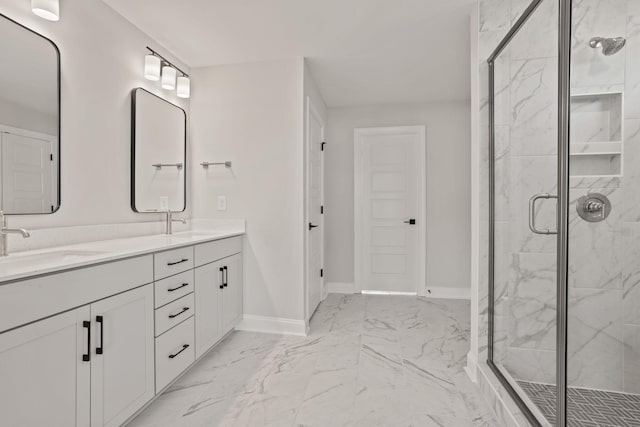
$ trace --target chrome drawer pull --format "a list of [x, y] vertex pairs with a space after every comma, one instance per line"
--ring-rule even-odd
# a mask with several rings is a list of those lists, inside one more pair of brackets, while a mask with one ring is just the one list
[[189, 261], [189, 259], [185, 258], [184, 258], [179, 261], [173, 262], [168, 262], [167, 265], [170, 266], [171, 266], [183, 263]]
[[181, 311], [175, 314], [174, 314], [167, 316], [171, 319], [175, 318], [189, 310], [189, 307], [184, 307]]
[[184, 283], [178, 287], [172, 288], [167, 289], [168, 292], [172, 292], [180, 289], [189, 285], [189, 283]]
[[185, 350], [189, 347], [189, 344], [184, 344], [181, 350], [174, 354], [169, 355], [168, 358], [171, 359], [175, 358], [176, 357]]

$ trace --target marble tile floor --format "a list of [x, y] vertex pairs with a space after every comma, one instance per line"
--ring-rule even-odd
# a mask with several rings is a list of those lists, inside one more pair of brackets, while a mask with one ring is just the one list
[[291, 426], [302, 427], [377, 426], [393, 427], [408, 426], [486, 427], [500, 426], [464, 372], [463, 365], [469, 346], [469, 303], [465, 301], [425, 299], [402, 296], [332, 295], [320, 305], [311, 322], [309, 337], [299, 337], [241, 332], [234, 332], [128, 425], [132, 427], [163, 426]]

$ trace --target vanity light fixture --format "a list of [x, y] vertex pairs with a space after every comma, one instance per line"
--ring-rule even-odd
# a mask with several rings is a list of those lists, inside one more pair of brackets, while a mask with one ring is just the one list
[[148, 54], [145, 56], [144, 75], [145, 78], [152, 81], [156, 81], [160, 80], [161, 60], [159, 57], [153, 54]]
[[180, 98], [190, 98], [190, 80], [189, 75], [152, 49], [148, 47], [146, 48], [150, 53], [145, 56], [145, 65], [144, 74], [145, 78], [154, 81], [161, 80], [161, 87], [167, 90], [173, 90], [177, 88], [177, 96]]
[[59, 0], [31, 0], [31, 8], [33, 13], [42, 18], [51, 21], [59, 21]]
[[177, 78], [177, 96], [181, 98], [189, 98], [190, 96], [190, 80], [188, 76], [181, 76]]
[[162, 88], [169, 90], [175, 89], [176, 85], [176, 69], [169, 65], [162, 65], [162, 79], [161, 84]]

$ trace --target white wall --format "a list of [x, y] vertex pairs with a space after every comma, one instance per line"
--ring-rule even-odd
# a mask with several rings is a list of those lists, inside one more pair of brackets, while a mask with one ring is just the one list
[[[193, 86], [191, 106], [193, 151], [192, 164], [196, 165], [203, 161], [216, 162], [228, 160], [234, 162], [231, 169], [213, 166], [206, 170], [200, 167], [193, 170], [194, 217], [225, 219], [244, 218], [247, 222], [247, 234], [244, 247], [245, 315], [304, 320], [303, 255], [304, 223], [303, 204], [303, 59], [298, 58], [278, 61], [220, 66], [193, 70]], [[222, 195], [227, 197], [227, 211], [217, 210], [217, 198]]]
[[0, 125], [4, 125], [46, 134], [57, 137], [58, 125], [57, 117], [8, 101], [5, 99], [0, 99]]
[[427, 287], [466, 288], [470, 286], [469, 268], [470, 256], [470, 112], [469, 101], [443, 103], [329, 109], [325, 163], [326, 281], [352, 283], [354, 279], [354, 167], [353, 128], [410, 125], [425, 125], [427, 133]]
[[160, 216], [155, 214], [146, 215], [136, 214], [130, 209], [130, 94], [132, 89], [140, 86], [177, 104], [189, 112], [189, 102], [175, 98], [175, 93], [162, 90], [157, 82], [149, 82], [143, 78], [143, 65], [146, 45], [165, 53], [163, 48], [99, 0], [66, 0], [60, 2], [61, 18], [59, 22], [49, 22], [35, 16], [30, 10], [30, 1], [3, 1], [0, 13], [55, 41], [61, 53], [62, 116], [61, 131], [62, 196], [60, 209], [56, 214], [11, 218], [11, 224], [32, 229], [63, 226], [160, 220]]

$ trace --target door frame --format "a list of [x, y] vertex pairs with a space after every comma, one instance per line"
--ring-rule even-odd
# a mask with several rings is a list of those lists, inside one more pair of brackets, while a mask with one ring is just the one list
[[[310, 309], [309, 258], [309, 245], [310, 243], [308, 225], [310, 221], [309, 203], [310, 191], [310, 154], [311, 150], [310, 139], [310, 120], [312, 116], [321, 124], [321, 138], [323, 142], [325, 141], [326, 123], [310, 96], [306, 96], [304, 152], [305, 177], [304, 192], [305, 190], [304, 205], [305, 218], [304, 225], [304, 271], [305, 321], [307, 325], [313, 313]], [[324, 265], [324, 248], [325, 244], [324, 227], [324, 215], [320, 214], [320, 233], [321, 255], [320, 264], [322, 269]], [[320, 179], [321, 187], [321, 205], [324, 206], [325, 197], [324, 178], [325, 166], [324, 151], [321, 151], [321, 175]], [[325, 278], [321, 276], [321, 302], [326, 298], [327, 292]]]
[[354, 293], [361, 293], [363, 289], [362, 284], [362, 273], [361, 269], [363, 249], [362, 244], [362, 237], [364, 233], [362, 226], [363, 205], [362, 201], [363, 191], [363, 175], [364, 169], [362, 160], [363, 156], [363, 151], [359, 141], [362, 136], [371, 135], [381, 135], [418, 134], [420, 142], [417, 147], [419, 160], [417, 173], [419, 177], [418, 194], [418, 212], [416, 212], [418, 241], [417, 266], [417, 271], [416, 295], [425, 297], [427, 288], [426, 279], [426, 238], [427, 234], [426, 229], [427, 210], [426, 177], [426, 125], [410, 125], [408, 126], [354, 128]]

